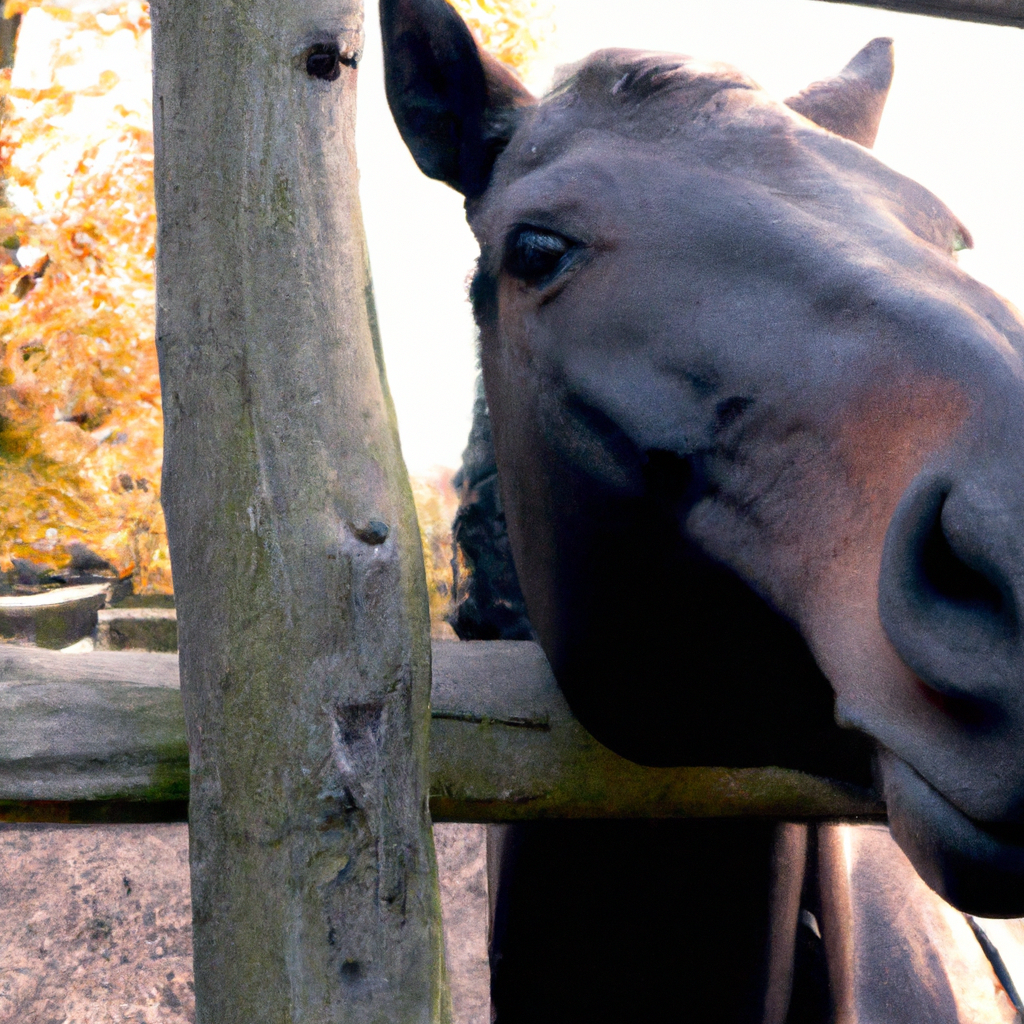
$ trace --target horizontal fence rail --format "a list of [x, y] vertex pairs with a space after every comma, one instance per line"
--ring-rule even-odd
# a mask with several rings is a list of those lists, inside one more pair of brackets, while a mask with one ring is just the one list
[[1024, 0], [826, 0], [833, 2], [881, 8], [898, 12], [930, 16], [1002, 26], [1024, 28]]
[[[751, 816], [789, 819], [882, 817], [885, 811], [871, 793], [797, 771], [774, 768], [645, 768], [617, 756], [592, 738], [572, 716], [541, 650], [535, 643], [494, 641], [473, 643], [442, 641], [433, 644], [431, 755], [431, 811], [435, 821], [496, 822], [544, 818], [638, 818]], [[65, 654], [6, 645], [0, 648], [0, 822], [81, 822], [184, 821], [187, 814], [189, 768], [176, 655], [148, 653]]]

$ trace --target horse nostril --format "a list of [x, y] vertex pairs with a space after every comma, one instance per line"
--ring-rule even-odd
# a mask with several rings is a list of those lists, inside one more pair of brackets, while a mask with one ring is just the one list
[[956, 702], [961, 698], [969, 702], [990, 701], [999, 691], [998, 681], [1013, 672], [1018, 653], [1020, 634], [1013, 583], [1013, 550], [1004, 536], [1004, 518], [991, 515], [992, 495], [987, 506], [981, 494], [965, 486], [957, 491], [948, 480], [921, 478], [908, 490], [894, 513], [885, 540], [878, 591], [880, 622], [901, 660], [923, 684], [940, 694], [943, 711], [967, 725], [993, 721], [994, 707], [986, 709]]
[[676, 503], [685, 498], [692, 487], [694, 480], [694, 468], [692, 460], [684, 458], [675, 452], [652, 449], [646, 453], [644, 473], [649, 492], [664, 501]]
[[923, 534], [918, 555], [921, 583], [928, 597], [970, 610], [987, 617], [1002, 618], [1005, 610], [1004, 596], [1000, 589], [981, 572], [967, 564], [954, 550], [943, 526], [941, 513], [946, 500], [943, 495], [930, 525]]

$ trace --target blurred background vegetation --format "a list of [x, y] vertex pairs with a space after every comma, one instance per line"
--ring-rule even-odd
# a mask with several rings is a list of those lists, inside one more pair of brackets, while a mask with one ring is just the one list
[[[5, 190], [0, 225], [0, 568], [8, 569], [14, 557], [39, 567], [61, 567], [84, 545], [123, 575], [134, 574], [137, 590], [170, 591], [171, 575], [159, 495], [162, 429], [159, 381], [154, 343], [154, 272], [155, 236], [151, 126], [137, 109], [116, 105], [100, 131], [79, 132], [76, 117], [89, 100], [109, 94], [119, 83], [119, 74], [106, 68], [91, 82], [74, 73], [79, 56], [102, 38], [124, 32], [148, 42], [149, 13], [136, 2], [98, 15], [42, 6], [40, 12], [60, 25], [47, 69], [36, 69], [29, 87], [12, 84], [10, 69], [4, 72], [0, 172]], [[48, 192], [44, 178], [49, 167], [70, 163], [70, 176], [58, 194]], [[23, 18], [32, 5], [8, 2], [4, 16]]]
[[[148, 85], [125, 79], [126, 54], [134, 54], [135, 67], [149, 70], [149, 7], [135, 0], [96, 10], [96, 5], [7, 0], [0, 38], [0, 298], [0, 569], [7, 584], [45, 582], [77, 559], [106, 564], [141, 593], [172, 593], [172, 578], [160, 498], [162, 411], [154, 335], [155, 224], [152, 123]], [[554, 28], [550, 3], [543, 0], [451, 0], [484, 45], [514, 68], [525, 69]], [[452, 576], [451, 522], [457, 503], [448, 468], [412, 479], [421, 528], [435, 635], [445, 635]], [[30, 17], [34, 36], [31, 68], [17, 61], [19, 24], [23, 32]]]

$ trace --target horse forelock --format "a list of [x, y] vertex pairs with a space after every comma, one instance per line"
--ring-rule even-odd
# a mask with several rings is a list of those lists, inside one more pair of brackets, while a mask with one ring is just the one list
[[696, 112], [715, 94], [726, 89], [760, 90], [758, 84], [734, 67], [724, 63], [703, 61], [689, 56], [669, 53], [610, 48], [597, 51], [580, 62], [560, 68], [556, 73], [554, 85], [545, 98], [545, 102], [573, 96], [612, 107], [635, 104], [667, 92], [682, 95], [674, 97], [677, 103], [682, 98], [684, 107]]

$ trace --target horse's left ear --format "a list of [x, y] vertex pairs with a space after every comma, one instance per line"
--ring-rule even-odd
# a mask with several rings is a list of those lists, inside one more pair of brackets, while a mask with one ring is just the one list
[[892, 79], [894, 66], [892, 39], [881, 37], [871, 41], [833, 78], [813, 83], [797, 95], [786, 100], [786, 105], [820, 126], [869, 148], [873, 146]]
[[479, 49], [464, 22], [445, 0], [380, 0], [380, 12], [384, 50], [386, 95], [399, 131], [423, 173], [443, 181], [470, 198], [481, 194], [487, 186], [494, 161], [511, 137], [517, 121], [516, 112], [537, 102], [516, 76], [493, 57]]

